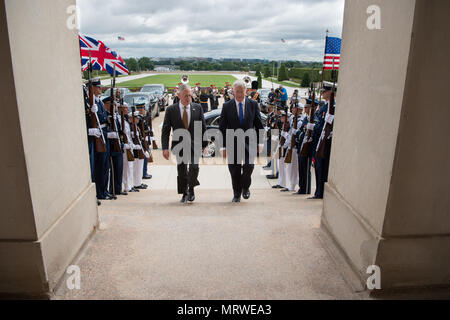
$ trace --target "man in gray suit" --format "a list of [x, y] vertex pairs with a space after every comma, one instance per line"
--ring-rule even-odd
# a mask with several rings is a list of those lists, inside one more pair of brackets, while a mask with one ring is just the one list
[[163, 156], [168, 161], [170, 156], [169, 147], [169, 139], [171, 130], [173, 130], [173, 136], [171, 149], [177, 159], [177, 169], [178, 175], [177, 179], [178, 193], [183, 195], [181, 201], [183, 203], [195, 201], [194, 187], [199, 185], [198, 177], [199, 171], [199, 159], [203, 149], [207, 146], [207, 141], [203, 141], [203, 135], [206, 130], [206, 125], [202, 107], [198, 104], [191, 102], [191, 88], [185, 84], [181, 84], [177, 94], [179, 102], [168, 107], [165, 112], [165, 116], [162, 129], [162, 142]]

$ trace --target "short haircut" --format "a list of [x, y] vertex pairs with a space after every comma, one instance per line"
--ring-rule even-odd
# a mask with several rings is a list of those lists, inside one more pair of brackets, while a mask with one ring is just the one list
[[191, 90], [191, 87], [187, 84], [181, 84], [178, 89], [178, 93], [179, 91], [180, 93], [185, 90]]
[[241, 87], [245, 89], [247, 89], [247, 87], [246, 83], [242, 80], [236, 80], [233, 84], [233, 90], [236, 87]]

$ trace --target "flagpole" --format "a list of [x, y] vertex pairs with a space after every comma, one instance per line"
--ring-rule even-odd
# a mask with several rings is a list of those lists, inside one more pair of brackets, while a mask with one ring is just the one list
[[[324, 58], [326, 53], [326, 48], [328, 40], [328, 35], [329, 31], [327, 28], [326, 33], [325, 43], [324, 54]], [[324, 75], [324, 65], [323, 63], [322, 72], [321, 81], [321, 85], [320, 89], [324, 88], [323, 87]], [[319, 102], [320, 102], [322, 97], [322, 93], [321, 91], [323, 90], [320, 90]]]

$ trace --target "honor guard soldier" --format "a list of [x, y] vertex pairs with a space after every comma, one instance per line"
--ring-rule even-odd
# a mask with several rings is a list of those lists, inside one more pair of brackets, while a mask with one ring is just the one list
[[271, 156], [270, 161], [268, 165], [272, 168], [272, 175], [265, 175], [269, 179], [278, 179], [279, 175], [279, 159], [278, 153], [276, 148], [280, 139], [282, 126], [283, 126], [283, 121], [282, 123], [281, 118], [283, 111], [283, 109], [274, 105], [271, 105], [274, 110], [269, 121], [270, 135], [270, 140], [271, 140], [270, 144]]
[[289, 128], [289, 116], [283, 107], [278, 107], [281, 111], [281, 126], [279, 132], [278, 147], [277, 154], [276, 158], [278, 159], [278, 181], [277, 185], [271, 187], [277, 189], [286, 189], [287, 185], [286, 169], [286, 165], [284, 161], [286, 156], [288, 146], [287, 144]]
[[[298, 167], [298, 160], [297, 147], [295, 143], [295, 138], [297, 133], [301, 127], [302, 123], [303, 104], [294, 104], [292, 108], [292, 113], [290, 117], [290, 129], [288, 134], [288, 138], [286, 142], [288, 146], [288, 151], [290, 154], [290, 162], [286, 164], [286, 175], [289, 180], [288, 186], [280, 191], [294, 191], [299, 182]], [[297, 122], [295, 125], [295, 121]]]
[[109, 144], [110, 156], [108, 160], [109, 162], [109, 172], [108, 176], [109, 180], [109, 193], [114, 197], [117, 195], [124, 195], [128, 193], [122, 191], [123, 160], [122, 151], [123, 145], [122, 145], [118, 134], [121, 129], [121, 126], [116, 113], [115, 112], [115, 108], [111, 101], [111, 97], [107, 95], [102, 101], [104, 106], [108, 113], [108, 118], [109, 126], [110, 130], [107, 135], [107, 143]]
[[172, 96], [173, 98], [173, 104], [175, 104], [179, 102], [179, 99], [177, 95], [179, 86], [183, 83], [178, 83], [178, 85], [174, 88]]
[[143, 173], [144, 161], [145, 157], [144, 152], [141, 141], [141, 136], [140, 131], [139, 124], [141, 120], [141, 116], [138, 110], [136, 110], [136, 107], [132, 107], [131, 122], [131, 126], [132, 132], [131, 130], [133, 141], [133, 149], [135, 157], [133, 168], [133, 178], [134, 188], [139, 190], [142, 189], [146, 189], [148, 186], [145, 184], [143, 184]]
[[206, 88], [202, 88], [201, 90], [200, 97], [200, 103], [202, 107], [204, 113], [208, 112], [208, 104], [209, 96], [206, 91]]
[[196, 85], [193, 89], [193, 99], [194, 103], [200, 103], [200, 97], [201, 91], [200, 84], [202, 83], [196, 83]]
[[123, 173], [122, 178], [123, 186], [123, 190], [127, 192], [139, 192], [139, 190], [134, 188], [134, 163], [135, 161], [133, 153], [134, 146], [132, 140], [131, 127], [130, 123], [131, 119], [129, 116], [129, 108], [128, 104], [124, 102], [123, 105], [119, 106], [120, 119], [122, 127], [122, 138], [124, 143], [123, 148]]
[[[324, 81], [322, 87], [322, 96], [326, 102], [326, 103], [319, 107], [319, 108], [315, 115], [316, 119], [316, 123], [314, 129], [313, 147], [315, 152], [314, 151], [316, 187], [314, 196], [307, 199], [323, 199], [324, 183], [327, 181], [328, 175], [329, 158], [330, 154], [331, 140], [326, 143], [330, 146], [326, 147], [325, 158], [320, 158], [316, 156], [317, 149], [324, 126], [327, 119], [329, 122], [327, 115], [329, 108], [330, 99], [333, 86], [333, 83], [328, 82]], [[337, 84], [335, 89], [337, 92]]]
[[[310, 123], [310, 113], [312, 105], [312, 100], [308, 97], [304, 106], [304, 116], [299, 130], [296, 135], [296, 143], [298, 155], [298, 162], [299, 190], [295, 194], [302, 195], [311, 193], [311, 175], [312, 157], [314, 149], [312, 145], [313, 136], [312, 133], [314, 130], [314, 123]], [[302, 155], [302, 147], [305, 148], [305, 155]], [[308, 131], [312, 132], [311, 133], [308, 141]], [[317, 100], [315, 105], [320, 105]], [[305, 144], [308, 142], [309, 140], [309, 144]]]
[[97, 198], [101, 200], [110, 200], [114, 198], [108, 191], [108, 172], [110, 165], [109, 166], [110, 149], [109, 143], [107, 143], [107, 136], [109, 131], [108, 122], [108, 113], [105, 108], [103, 103], [100, 98], [102, 91], [102, 87], [100, 78], [94, 78], [92, 82], [94, 93], [94, 104], [92, 108], [92, 112], [97, 114], [100, 126], [102, 139], [106, 145], [106, 152], [95, 152], [95, 178]]

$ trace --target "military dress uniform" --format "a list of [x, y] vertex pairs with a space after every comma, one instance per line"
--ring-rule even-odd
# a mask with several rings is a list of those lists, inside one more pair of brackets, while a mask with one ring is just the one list
[[[286, 175], [289, 179], [288, 187], [281, 191], [295, 191], [296, 187], [299, 183], [298, 165], [297, 146], [295, 143], [296, 134], [300, 130], [302, 123], [304, 117], [302, 116], [297, 117], [297, 129], [294, 128], [294, 122], [295, 118], [294, 115], [291, 115], [290, 120], [290, 129], [287, 143], [288, 145], [288, 149], [290, 149], [292, 145], [292, 139], [294, 139], [294, 146], [292, 150], [291, 163], [286, 164]], [[300, 105], [299, 108], [303, 108]]]
[[319, 107], [320, 108], [316, 111], [315, 116], [316, 120], [314, 128], [313, 137], [313, 145], [312, 145], [314, 152], [313, 156], [314, 158], [314, 164], [316, 184], [316, 188], [314, 198], [323, 199], [323, 190], [325, 178], [324, 175], [324, 167], [326, 164], [326, 159], [322, 158], [316, 158], [316, 151], [325, 122], [325, 119], [328, 108], [328, 102]]
[[124, 124], [121, 123], [122, 127], [121, 126], [123, 135], [126, 135], [128, 143], [123, 145], [123, 172], [122, 176], [123, 190], [127, 192], [137, 192], [138, 190], [134, 188], [134, 160], [129, 162], [127, 155], [127, 150], [133, 150], [133, 145], [132, 141], [131, 128], [128, 115], [124, 115]]
[[[312, 159], [314, 152], [312, 141], [313, 139], [313, 135], [311, 135], [309, 148], [306, 156], [301, 156], [301, 150], [303, 143], [307, 143], [307, 138], [308, 128], [314, 129], [314, 124], [310, 124], [310, 119], [309, 114], [305, 114], [301, 126], [301, 130], [297, 133], [296, 138], [296, 142], [298, 155], [298, 160], [299, 189], [297, 194], [311, 194], [311, 173]], [[312, 101], [311, 99], [306, 99], [308, 105], [310, 105]], [[318, 106], [318, 100], [316, 103]]]
[[203, 90], [202, 91], [200, 95], [200, 103], [202, 107], [204, 113], [208, 112], [209, 106], [208, 108], [208, 103], [209, 97], [207, 93]]
[[[118, 195], [122, 194], [122, 186], [123, 164], [123, 155], [122, 150], [123, 146], [119, 138], [118, 134], [121, 130], [121, 125], [118, 119], [118, 115], [115, 113], [111, 115], [107, 110], [109, 118], [110, 127], [110, 131], [107, 135], [107, 142], [109, 145], [110, 155], [109, 168], [109, 193], [113, 195]], [[113, 149], [114, 140], [119, 140], [120, 150], [116, 151]], [[102, 104], [111, 103], [109, 96], [103, 99]], [[117, 132], [112, 130], [113, 126], [112, 125], [113, 121], [115, 124], [116, 129], [117, 127]]]
[[[106, 144], [106, 152], [95, 152], [94, 156], [95, 158], [95, 180], [96, 186], [97, 198], [103, 200], [111, 200], [111, 195], [108, 191], [108, 184], [109, 176], [108, 176], [110, 165], [110, 145], [107, 141], [108, 131], [109, 133], [108, 117], [108, 113], [105, 108], [103, 103], [99, 97], [94, 96], [94, 102], [97, 106], [98, 109], [97, 114], [102, 132], [103, 137]], [[100, 85], [100, 79], [93, 84], [96, 85]]]

